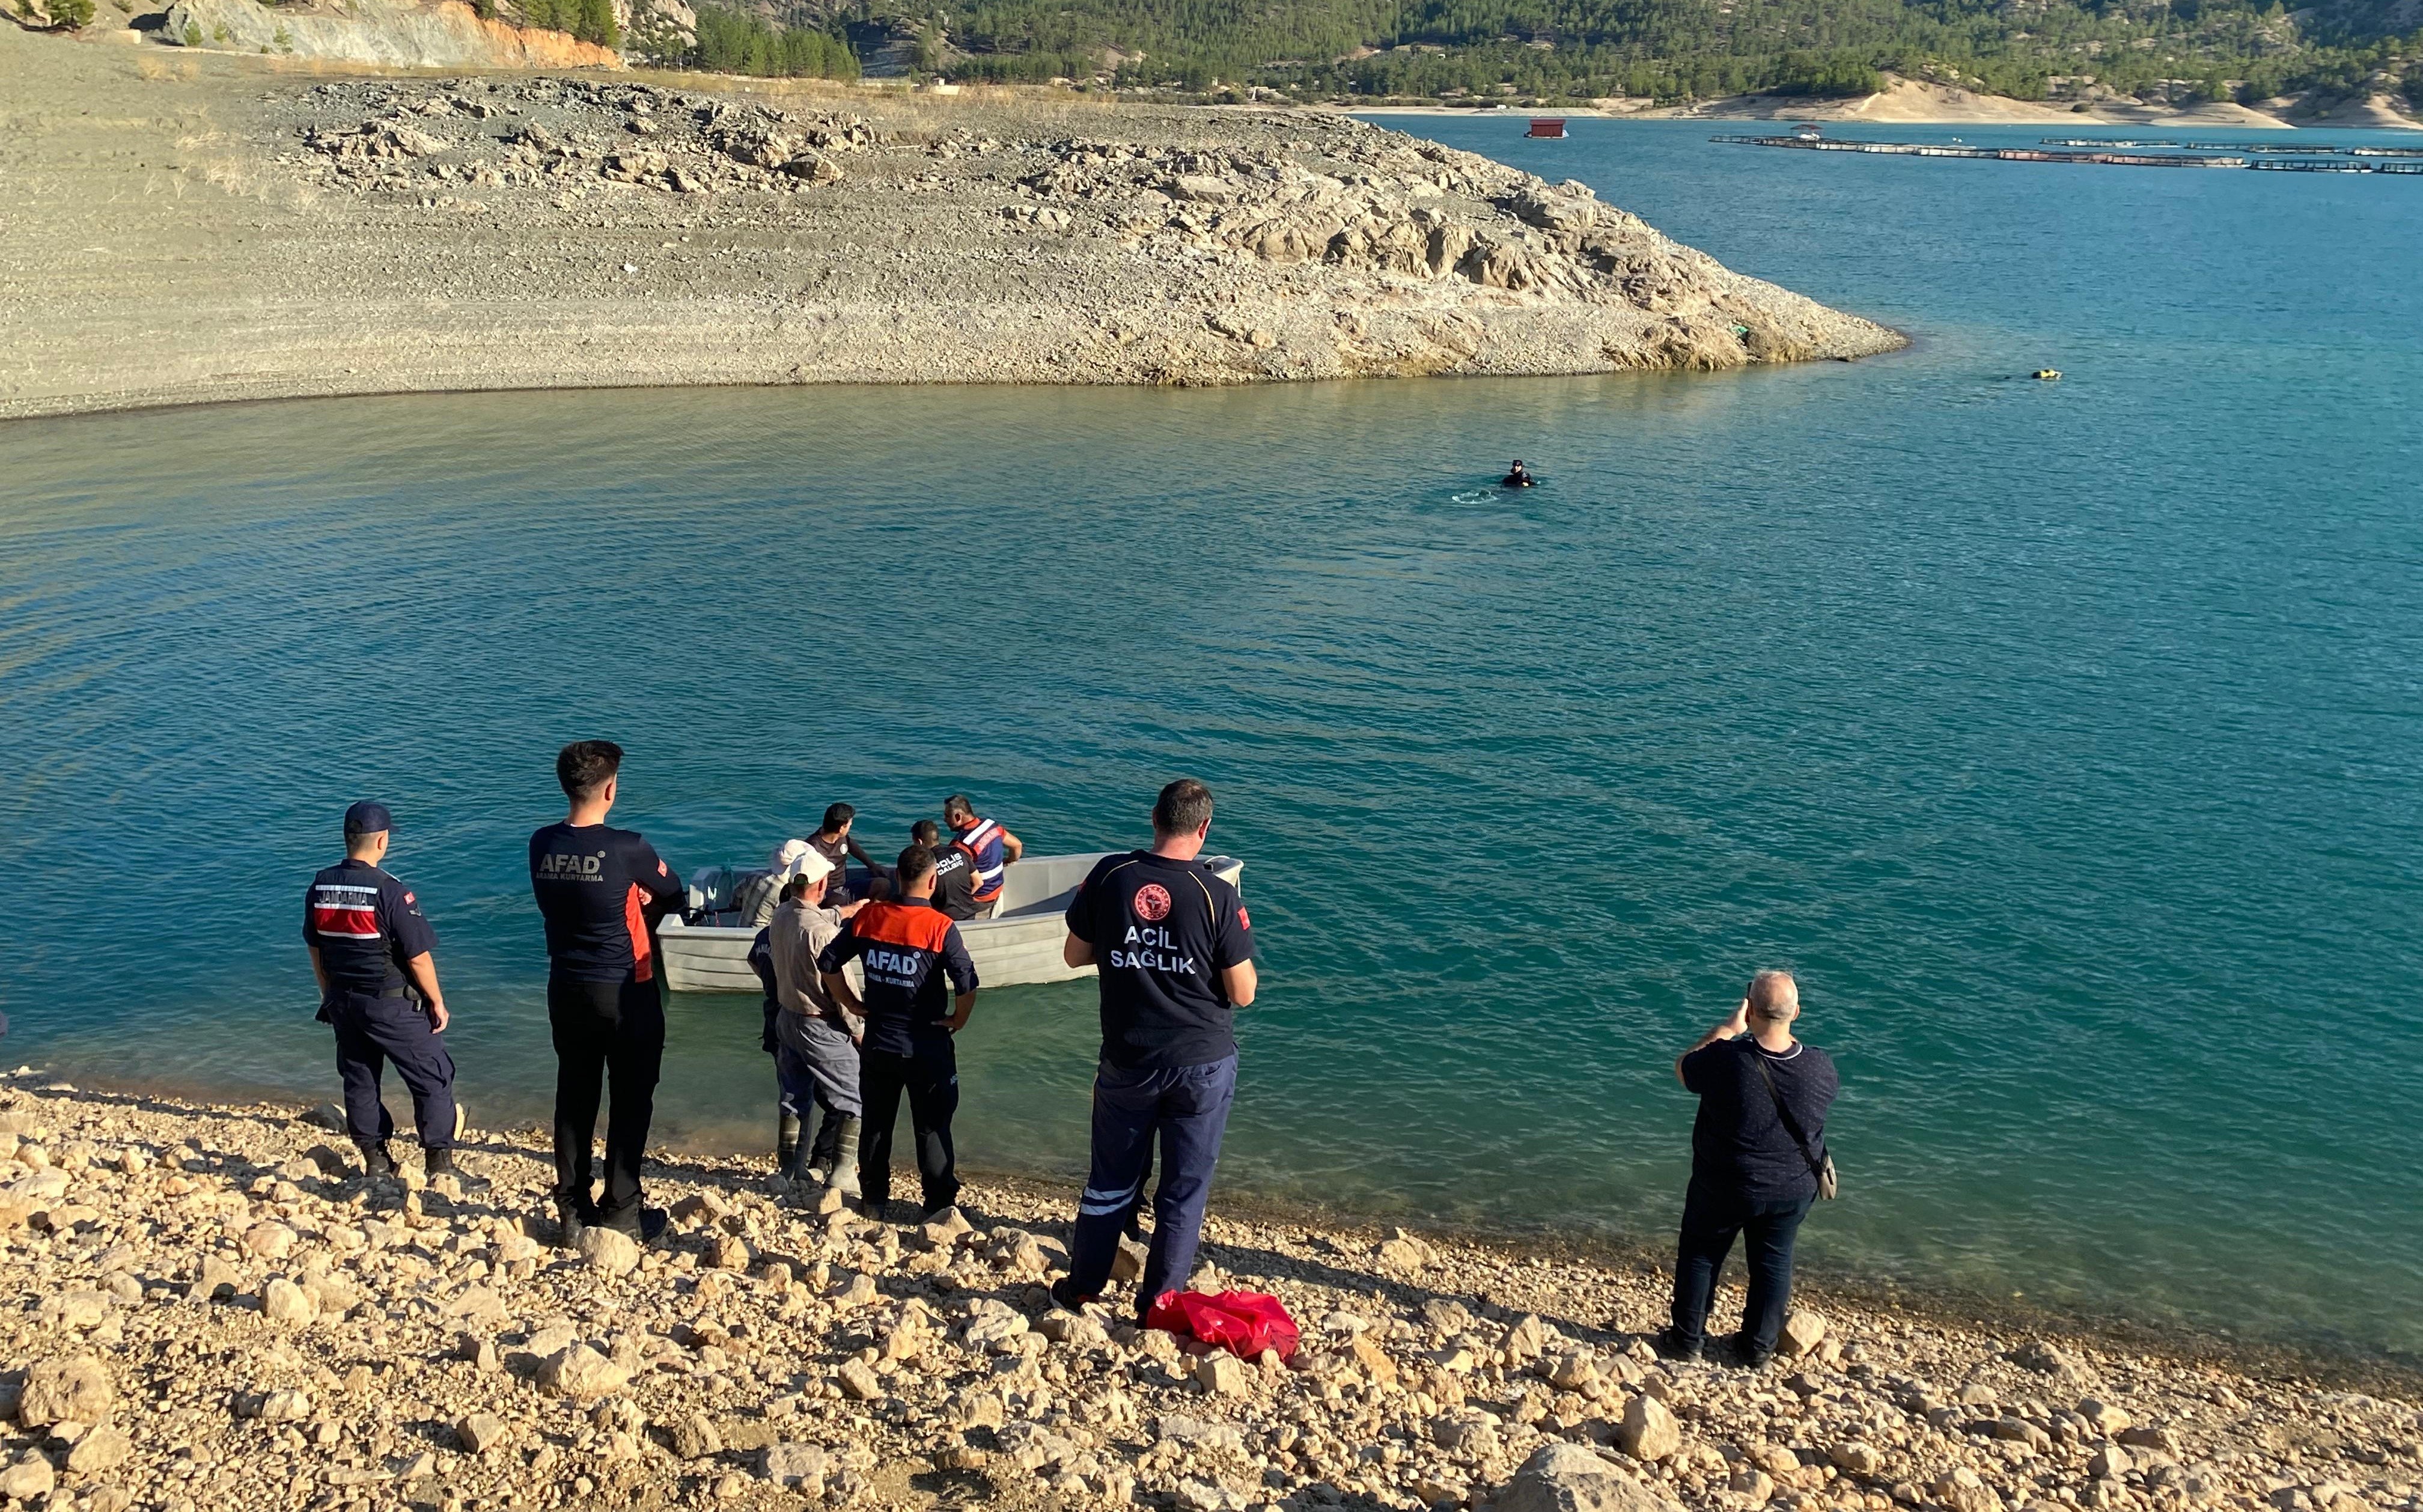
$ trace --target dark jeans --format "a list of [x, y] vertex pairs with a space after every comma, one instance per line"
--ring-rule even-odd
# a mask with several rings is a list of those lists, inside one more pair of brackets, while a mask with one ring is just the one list
[[1742, 1328], [1746, 1342], [1759, 1354], [1771, 1353], [1789, 1307], [1794, 1248], [1797, 1231], [1813, 1200], [1813, 1194], [1770, 1199], [1754, 1197], [1696, 1179], [1689, 1184], [1681, 1226], [1671, 1317], [1678, 1343], [1702, 1343], [1716, 1283], [1737, 1233], [1743, 1237], [1749, 1285]]
[[1093, 1097], [1091, 1171], [1081, 1201], [1072, 1244], [1070, 1288], [1080, 1296], [1098, 1297], [1108, 1283], [1118, 1242], [1136, 1210], [1158, 1137], [1162, 1174], [1153, 1195], [1155, 1225], [1135, 1303], [1140, 1316], [1165, 1292], [1185, 1286], [1194, 1267], [1209, 1193], [1235, 1090], [1238, 1061], [1234, 1053], [1217, 1063], [1177, 1068], [1124, 1069], [1100, 1064]]
[[860, 1090], [863, 1111], [860, 1154], [860, 1181], [863, 1199], [878, 1212], [890, 1197], [892, 1148], [899, 1103], [904, 1090], [909, 1101], [925, 1211], [930, 1214], [954, 1204], [958, 1189], [951, 1125], [959, 1099], [955, 1047], [949, 1037], [918, 1042], [912, 1054], [904, 1056], [865, 1046], [861, 1055]]
[[380, 1096], [383, 1067], [391, 1061], [412, 1098], [419, 1142], [427, 1150], [453, 1148], [456, 1113], [452, 1089], [454, 1067], [441, 1033], [433, 1030], [427, 1011], [415, 999], [346, 994], [333, 995], [327, 1005], [335, 1039], [350, 1138], [360, 1143], [383, 1143], [393, 1134], [393, 1122]]
[[610, 1085], [611, 1100], [606, 1140], [603, 1199], [597, 1209], [610, 1221], [632, 1213], [641, 1205], [640, 1168], [649, 1131], [665, 1036], [662, 997], [658, 982], [597, 982], [551, 978], [548, 986], [548, 1015], [559, 1068], [554, 1127], [558, 1202], [589, 1202], [593, 1178], [592, 1152], [602, 1085]]

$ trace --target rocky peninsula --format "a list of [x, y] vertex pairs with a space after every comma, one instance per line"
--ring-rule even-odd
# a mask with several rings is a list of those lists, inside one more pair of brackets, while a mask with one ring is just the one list
[[12, 186], [9, 234], [0, 241], [0, 416], [211, 400], [441, 390], [827, 381], [1207, 384], [1374, 375], [1571, 373], [1857, 358], [1900, 345], [1892, 331], [1721, 266], [1573, 183], [1550, 184], [1487, 159], [1342, 118], [889, 93], [797, 82], [659, 80], [624, 74], [329, 77], [326, 64], [46, 36], [0, 28], [0, 167]]
[[1193, 1353], [1173, 1336], [1052, 1310], [1044, 1287], [1064, 1259], [1072, 1193], [978, 1183], [942, 1222], [896, 1228], [769, 1186], [760, 1164], [662, 1154], [648, 1179], [676, 1222], [656, 1248], [599, 1233], [576, 1252], [553, 1245], [544, 1134], [471, 1134], [456, 1175], [364, 1178], [325, 1110], [202, 1105], [81, 1090], [24, 1069], [0, 1079], [0, 1273], [16, 1301], [0, 1361], [0, 1499], [54, 1512], [300, 1507], [455, 1512], [558, 1507], [911, 1508], [968, 1504], [1195, 1512], [1324, 1512], [1332, 1507], [1534, 1512], [2416, 1512], [2423, 1424], [2415, 1402], [2085, 1341], [2010, 1333], [1852, 1304], [1804, 1287], [1780, 1361], [1761, 1373], [1657, 1361], [1643, 1339], [1662, 1319], [1658, 1273], [1465, 1243], [1213, 1215], [1197, 1286], [1275, 1292], [1306, 1327], [1295, 1360]]

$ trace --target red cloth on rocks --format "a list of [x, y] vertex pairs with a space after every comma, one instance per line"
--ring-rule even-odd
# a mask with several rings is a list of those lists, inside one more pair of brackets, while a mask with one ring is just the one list
[[1266, 1349], [1275, 1349], [1283, 1361], [1292, 1358], [1300, 1344], [1300, 1328], [1274, 1295], [1233, 1291], [1212, 1295], [1190, 1291], [1164, 1292], [1148, 1312], [1146, 1326], [1196, 1339], [1204, 1344], [1226, 1348], [1241, 1358], [1255, 1359]]

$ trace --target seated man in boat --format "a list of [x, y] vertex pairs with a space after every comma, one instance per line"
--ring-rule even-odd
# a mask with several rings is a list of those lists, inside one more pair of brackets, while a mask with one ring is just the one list
[[973, 899], [978, 910], [977, 916], [990, 916], [997, 909], [1005, 883], [1006, 866], [1017, 862], [1022, 855], [1022, 841], [997, 821], [977, 816], [968, 796], [956, 793], [945, 800], [942, 817], [959, 844], [967, 848], [976, 859], [976, 884]]
[[1512, 462], [1509, 473], [1501, 479], [1501, 486], [1510, 488], [1536, 486], [1537, 480], [1528, 472], [1524, 462], [1518, 458]]
[[982, 912], [974, 899], [977, 872], [975, 853], [957, 841], [943, 842], [939, 825], [929, 820], [921, 820], [911, 826], [912, 842], [935, 854], [937, 882], [932, 903], [946, 917], [958, 922], [974, 918]]
[[834, 803], [826, 810], [821, 828], [807, 841], [832, 867], [826, 902], [834, 907], [853, 900], [852, 891], [846, 885], [847, 866], [853, 857], [874, 877], [880, 877], [885, 873], [849, 834], [857, 813], [853, 805], [846, 803]]
[[792, 838], [777, 848], [770, 857], [770, 870], [744, 872], [733, 890], [733, 904], [738, 928], [763, 929], [769, 923], [777, 908], [785, 884], [799, 873], [803, 857], [817, 853], [807, 841]]

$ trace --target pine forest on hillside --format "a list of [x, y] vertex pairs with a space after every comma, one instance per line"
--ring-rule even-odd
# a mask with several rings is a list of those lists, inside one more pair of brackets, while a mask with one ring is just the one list
[[2403, 90], [2423, 100], [2423, 7], [2415, 0], [2348, 0], [2300, 11], [2241, 0], [753, 0], [777, 27], [831, 32], [912, 37], [919, 70], [972, 81], [1103, 80], [1124, 88], [1165, 88], [1212, 97], [1265, 88], [1288, 97], [1573, 101], [1619, 95], [1671, 103], [1747, 92], [1839, 96], [1873, 92], [1886, 72], [2032, 100], [2257, 101], [2309, 91], [2333, 97]]

